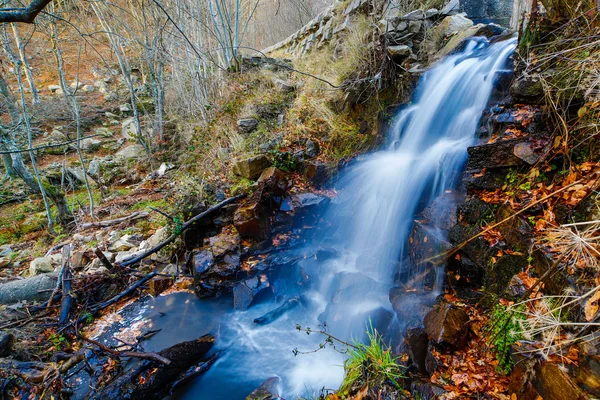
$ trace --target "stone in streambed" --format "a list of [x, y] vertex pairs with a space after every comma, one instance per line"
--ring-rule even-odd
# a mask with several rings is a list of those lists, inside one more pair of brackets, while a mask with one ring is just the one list
[[432, 341], [438, 344], [446, 343], [458, 349], [462, 349], [466, 345], [468, 333], [468, 327], [469, 317], [466, 312], [462, 309], [446, 302], [442, 302], [437, 304], [425, 317], [424, 322], [424, 327], [425, 331]]
[[277, 394], [277, 385], [279, 384], [280, 378], [276, 377], [272, 377], [263, 382], [260, 387], [255, 390], [249, 395], [246, 398], [246, 400], [273, 400], [282, 398]]

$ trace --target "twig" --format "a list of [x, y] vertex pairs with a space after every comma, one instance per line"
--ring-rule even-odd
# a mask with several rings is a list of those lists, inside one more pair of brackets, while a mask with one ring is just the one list
[[225, 206], [246, 197], [245, 193], [240, 195], [224, 200], [206, 211], [192, 218], [182, 225], [181, 229], [173, 234], [163, 242], [153, 248], [148, 250], [142, 254], [119, 264], [122, 266], [129, 266], [134, 264], [159, 251], [166, 246], [176, 240], [176, 238], [189, 228], [197, 221], [219, 210]]
[[[91, 313], [96, 313], [101, 310], [115, 303], [128, 296], [148, 281], [158, 275], [156, 272], [151, 272], [127, 289], [119, 294], [115, 296], [111, 299], [92, 307]], [[86, 320], [86, 316], [79, 318], [78, 322], [82, 322]]]
[[67, 322], [72, 304], [73, 304], [73, 299], [71, 295], [71, 286], [72, 274], [70, 266], [70, 245], [66, 245], [63, 249], [63, 270], [64, 272], [62, 276], [62, 296], [61, 307], [59, 317], [59, 325], [63, 325]]
[[157, 208], [153, 207], [149, 207], [149, 209], [158, 213], [169, 219], [174, 222], [176, 222], [175, 221], [174, 217], [163, 211]]
[[98, 248], [97, 247], [94, 251], [94, 252], [101, 262], [107, 269], [111, 270], [114, 268], [113, 264], [109, 261], [102, 251]]
[[[64, 142], [55, 144], [50, 144], [42, 146], [37, 147], [33, 147], [26, 149], [15, 150], [9, 151], [0, 151], [0, 155], [7, 154], [25, 153], [26, 152], [35, 151], [50, 148], [59, 147], [77, 142], [77, 139], [76, 139]], [[99, 134], [93, 134], [95, 135], [91, 135], [83, 137], [80, 139], [94, 138], [92, 137], [102, 136]]]
[[80, 225], [80, 229], [96, 228], [103, 227], [107, 227], [118, 224], [123, 222], [135, 220], [148, 217], [150, 213], [144, 212], [137, 212], [128, 216], [115, 219], [96, 222], [84, 223]]
[[87, 338], [82, 335], [78, 335], [81, 339], [90, 343], [98, 347], [103, 351], [115, 356], [122, 357], [128, 357], [144, 359], [157, 361], [161, 363], [166, 365], [170, 365], [171, 361], [167, 358], [163, 357], [156, 353], [134, 352], [129, 351], [121, 352], [111, 349], [99, 342], [92, 339]]

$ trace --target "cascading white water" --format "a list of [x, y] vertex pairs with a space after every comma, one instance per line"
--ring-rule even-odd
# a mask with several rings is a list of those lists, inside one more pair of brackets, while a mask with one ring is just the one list
[[516, 39], [512, 38], [490, 45], [485, 38], [477, 38], [468, 42], [464, 50], [443, 60], [422, 77], [412, 104], [400, 112], [390, 135], [387, 149], [364, 157], [345, 172], [338, 186], [345, 199], [342, 203], [332, 206], [326, 217], [332, 224], [332, 229], [320, 241], [336, 248], [339, 255], [325, 262], [308, 262], [302, 266], [311, 277], [314, 285], [304, 295], [304, 305], [292, 310], [270, 325], [256, 326], [252, 321], [275, 307], [272, 303], [258, 305], [247, 311], [234, 313], [223, 323], [218, 346], [224, 350], [220, 359], [206, 374], [183, 393], [175, 397], [194, 399], [242, 399], [264, 380], [273, 376], [281, 377], [281, 395], [287, 399], [309, 392], [318, 392], [321, 388], [336, 389], [343, 376], [343, 355], [329, 348], [309, 355], [292, 355], [293, 348], [310, 351], [317, 348], [323, 337], [296, 332], [296, 324], [314, 327], [325, 321], [337, 335], [348, 341], [365, 330], [365, 321], [377, 315], [391, 315], [388, 292], [401, 259], [414, 216], [420, 203], [434, 198], [456, 184], [483, 112], [488, 103], [497, 73], [504, 68], [516, 45]]

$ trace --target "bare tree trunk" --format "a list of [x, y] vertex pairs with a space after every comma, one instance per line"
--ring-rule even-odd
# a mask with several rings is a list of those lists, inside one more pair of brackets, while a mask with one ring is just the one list
[[22, 41], [19, 34], [16, 22], [11, 24], [17, 49], [18, 49], [19, 57], [24, 68], [26, 79], [29, 85], [32, 95], [32, 104], [39, 104], [40, 100], [38, 91], [36, 87], [30, 65], [26, 57], [25, 52], [25, 46]]
[[[51, 22], [51, 33], [50, 35], [54, 54], [57, 65], [57, 69], [61, 88], [66, 101], [70, 106], [76, 125], [76, 131], [77, 137], [76, 146], [79, 159], [82, 166], [85, 186], [87, 191], [90, 204], [90, 216], [94, 219], [94, 201], [87, 174], [87, 170], [81, 149], [81, 122], [79, 105], [75, 93], [70, 91], [66, 81], [62, 54], [59, 46], [58, 31], [55, 22]], [[76, 80], [78, 86], [79, 83], [79, 76], [77, 75]]]
[[116, 35], [104, 16], [103, 12], [95, 2], [90, 2], [91, 6], [94, 11], [108, 38], [114, 53], [117, 58], [121, 71], [130, 95], [130, 101], [133, 113], [137, 139], [144, 148], [149, 156], [150, 154], [149, 147], [142, 137], [141, 124], [135, 96], [135, 91], [131, 77], [131, 71], [122, 46], [118, 42], [118, 35]]
[[4, 47], [6, 52], [15, 66], [16, 75], [19, 88], [22, 112], [22, 116], [25, 123], [29, 153], [35, 177], [32, 176], [24, 165], [19, 149], [11, 135], [1, 131], [6, 146], [11, 153], [12, 165], [15, 172], [33, 191], [41, 193], [46, 211], [48, 222], [48, 231], [55, 235], [54, 227], [54, 223], [48, 200], [49, 197], [56, 205], [58, 214], [57, 216], [60, 223], [65, 224], [71, 220], [71, 214], [63, 193], [48, 182], [45, 185], [38, 170], [33, 147], [33, 133], [31, 127], [27, 103], [25, 96], [20, 67], [20, 61], [12, 51], [8, 37], [8, 34], [5, 27], [4, 32]]

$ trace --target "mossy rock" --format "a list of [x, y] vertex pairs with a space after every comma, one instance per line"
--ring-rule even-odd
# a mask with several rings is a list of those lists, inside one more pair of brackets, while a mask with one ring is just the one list
[[22, 223], [20, 227], [21, 234], [26, 234], [44, 229], [47, 222], [46, 216], [45, 212], [38, 212], [40, 213], [33, 214], [26, 218]]

